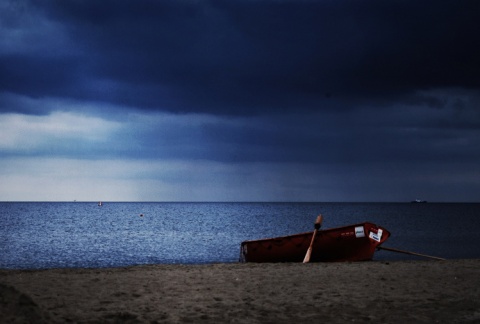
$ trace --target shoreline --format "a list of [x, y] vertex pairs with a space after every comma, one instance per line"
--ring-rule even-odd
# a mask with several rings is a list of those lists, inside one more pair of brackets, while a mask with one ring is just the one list
[[0, 317], [9, 322], [61, 323], [66, 322], [191, 323], [262, 323], [325, 322], [333, 323], [356, 322], [377, 322], [399, 323], [407, 321], [415, 323], [422, 322], [459, 323], [480, 322], [480, 259], [439, 261], [372, 261], [349, 263], [317, 263], [307, 264], [289, 263], [267, 264], [243, 263], [228, 263], [189, 265], [149, 265], [119, 268], [81, 268], [34, 270], [16, 270], [0, 269]]

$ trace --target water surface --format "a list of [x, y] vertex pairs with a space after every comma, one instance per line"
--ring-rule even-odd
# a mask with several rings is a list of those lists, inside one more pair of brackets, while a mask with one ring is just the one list
[[[386, 228], [393, 234], [384, 245], [447, 258], [480, 258], [480, 235], [477, 226], [480, 222], [480, 204], [347, 203], [160, 203], [104, 202], [101, 207], [95, 202], [0, 202], [0, 268], [21, 268], [28, 269], [70, 267], [113, 267], [146, 264], [169, 263], [196, 264], [238, 261], [240, 243], [245, 240], [279, 236], [312, 230], [316, 216], [320, 213], [324, 216], [323, 227], [328, 228], [366, 221], [370, 221]], [[379, 250], [375, 255], [376, 260], [418, 259], [416, 257]]]

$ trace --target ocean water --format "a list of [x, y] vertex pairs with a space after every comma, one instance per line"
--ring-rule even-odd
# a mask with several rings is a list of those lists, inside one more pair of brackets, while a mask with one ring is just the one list
[[[369, 221], [388, 229], [392, 234], [384, 246], [452, 259], [469, 258], [480, 258], [480, 204], [445, 204], [430, 203], [422, 204], [400, 203], [179, 203], [105, 202], [99, 207], [96, 202], [2, 202], [0, 206], [0, 268], [19, 269], [35, 269], [77, 267], [116, 267], [145, 264], [197, 264], [227, 262], [238, 262], [240, 243], [247, 240], [287, 235], [312, 230], [317, 215], [322, 214], [324, 218], [322, 228], [328, 228]], [[418, 257], [385, 251], [376, 251], [374, 260], [421, 259]]]

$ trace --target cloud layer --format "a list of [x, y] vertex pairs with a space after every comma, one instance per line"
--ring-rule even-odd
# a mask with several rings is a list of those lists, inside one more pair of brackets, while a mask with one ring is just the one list
[[[129, 178], [127, 187], [144, 189], [119, 193], [119, 200], [271, 200], [402, 200], [431, 195], [430, 200], [478, 200], [480, 177], [477, 166], [480, 161], [480, 74], [478, 1], [317, 1], [236, 0], [232, 1], [4, 1], [0, 6], [0, 157], [4, 167], [20, 159], [32, 168], [31, 159], [38, 158], [53, 166], [64, 163], [69, 171], [79, 164], [99, 161], [131, 168], [126, 173], [137, 174], [133, 169], [145, 164], [151, 181]], [[4, 197], [22, 200], [22, 179], [32, 174], [12, 166], [17, 194]], [[51, 199], [66, 199], [54, 185], [59, 178], [52, 176], [47, 192]], [[98, 185], [90, 173], [82, 186], [87, 192]], [[255, 185], [256, 189], [243, 184], [238, 174]], [[111, 177], [110, 185], [115, 186], [121, 177]], [[193, 175], [202, 171], [203, 177]], [[78, 199], [92, 199], [93, 195]]]

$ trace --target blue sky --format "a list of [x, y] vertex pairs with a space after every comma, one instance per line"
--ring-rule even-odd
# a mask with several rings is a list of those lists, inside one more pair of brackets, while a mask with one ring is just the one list
[[0, 2], [0, 201], [321, 201], [408, 201], [418, 198], [434, 201], [480, 202], [480, 42], [479, 1], [314, 1], [310, 0], [154, 1], [16, 1]]

